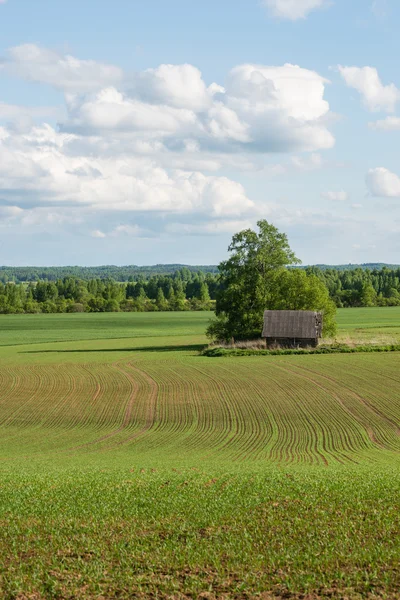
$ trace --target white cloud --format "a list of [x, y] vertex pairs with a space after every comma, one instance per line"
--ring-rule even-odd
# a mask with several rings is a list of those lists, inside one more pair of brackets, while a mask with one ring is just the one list
[[[329, 108], [327, 102], [323, 100], [324, 86], [327, 81], [315, 72], [304, 69], [296, 65], [288, 64], [278, 67], [249, 64], [243, 64], [231, 70], [226, 87], [226, 93], [234, 106], [240, 106], [249, 100], [251, 105], [258, 104], [261, 110], [269, 109], [273, 110], [282, 109], [286, 111], [289, 116], [295, 119], [314, 119], [325, 115]], [[308, 93], [310, 95], [309, 102], [306, 101]]]
[[385, 168], [382, 167], [378, 168], [370, 169], [367, 174], [366, 179], [367, 186], [371, 195], [381, 197], [400, 197], [400, 177]]
[[197, 224], [185, 223], [171, 223], [166, 226], [166, 232], [171, 234], [186, 235], [220, 235], [224, 233], [232, 233], [253, 227], [253, 222], [246, 220], [220, 220], [218, 221], [213, 221], [206, 223]]
[[338, 202], [344, 202], [348, 200], [349, 196], [347, 192], [343, 190], [338, 190], [340, 191], [328, 191], [321, 193], [321, 197], [328, 200]]
[[308, 151], [330, 148], [334, 145], [334, 138], [328, 129], [329, 105], [324, 99], [325, 85], [327, 81], [315, 72], [288, 64], [281, 67], [272, 67], [257, 65], [242, 65], [233, 69], [229, 74], [225, 88], [218, 86], [218, 92], [212, 91], [199, 83], [200, 72], [195, 69], [195, 90], [200, 89], [195, 99], [182, 86], [172, 86], [175, 94], [165, 92], [170, 89], [165, 80], [169, 74], [172, 78], [170, 84], [176, 82], [177, 74], [170, 65], [163, 73], [165, 86], [153, 86], [147, 96], [139, 86], [123, 91], [112, 86], [93, 93], [67, 96], [68, 117], [62, 125], [62, 130], [83, 135], [112, 135], [121, 139], [134, 136], [134, 143], [138, 141], [137, 132], [141, 132], [142, 141], [157, 140], [173, 151], [185, 151], [192, 148], [202, 151], [237, 152], [238, 150], [261, 153], [265, 152]]
[[51, 119], [56, 120], [61, 118], [65, 115], [65, 111], [57, 107], [32, 107], [8, 104], [0, 101], [0, 123], [2, 122], [7, 124], [9, 129], [18, 132], [25, 132], [29, 131], [35, 122], [39, 122], [44, 119]]
[[33, 207], [35, 208], [22, 210], [20, 221], [22, 225], [37, 227], [39, 226], [48, 225], [52, 228], [58, 225], [64, 226], [65, 225], [72, 225], [76, 226], [84, 221], [83, 216], [79, 211], [72, 211], [64, 208], [44, 207]]
[[200, 70], [189, 64], [177, 65], [163, 64], [155, 69], [148, 69], [134, 77], [132, 94], [137, 97], [146, 102], [187, 109], [199, 112], [206, 110], [211, 104], [211, 95], [207, 89], [202, 77]]
[[[207, 232], [225, 231], [258, 215], [265, 214], [268, 207], [252, 200], [242, 185], [227, 174], [241, 170], [262, 172], [266, 152], [310, 152], [309, 156], [294, 156], [288, 160], [292, 171], [306, 171], [321, 168], [322, 160], [318, 150], [333, 147], [334, 139], [328, 128], [330, 120], [329, 104], [324, 98], [326, 80], [317, 73], [295, 65], [269, 66], [246, 64], [232, 69], [223, 85], [216, 83], [206, 86], [200, 71], [192, 65], [165, 65], [129, 76], [115, 66], [82, 60], [33, 45], [24, 45], [10, 50], [0, 69], [28, 80], [51, 85], [65, 93], [65, 117], [61, 114], [59, 130], [47, 123], [31, 124], [43, 117], [42, 108], [32, 109], [0, 104], [0, 123], [27, 117], [21, 126], [0, 126], [0, 197], [12, 198], [21, 222], [33, 226], [41, 223], [74, 225], [81, 218], [99, 214], [99, 222], [91, 220], [90, 235], [96, 238], [144, 235], [140, 225], [126, 225], [134, 211], [139, 224], [144, 213], [152, 212], [155, 218], [176, 219], [178, 213], [183, 220], [197, 219], [195, 225]], [[114, 212], [113, 222], [104, 220]], [[116, 213], [121, 221], [115, 223]]]
[[42, 128], [33, 128], [29, 135], [7, 135], [0, 130], [0, 189], [14, 190], [18, 193], [22, 207], [28, 196], [41, 197], [41, 202], [49, 205], [67, 202], [72, 205], [91, 206], [104, 210], [187, 212], [205, 212], [210, 215], [240, 215], [251, 209], [254, 204], [247, 197], [242, 185], [225, 177], [207, 176], [199, 172], [178, 170], [167, 170], [153, 163], [151, 159], [129, 155], [100, 157], [70, 154], [68, 150], [69, 144], [77, 141], [75, 137], [57, 133], [50, 125]]
[[320, 9], [329, 6], [330, 2], [326, 0], [264, 0], [264, 4], [269, 10], [272, 15], [281, 18], [293, 20], [303, 19], [307, 17], [309, 13], [317, 9]]
[[363, 208], [363, 205], [360, 203], [355, 203], [351, 205], [351, 208], [357, 210]]
[[24, 211], [20, 207], [14, 206], [1, 206], [0, 204], [0, 219], [1, 221], [5, 221], [19, 217], [22, 215]]
[[370, 122], [368, 126], [372, 129], [383, 131], [395, 131], [400, 130], [400, 117], [387, 117], [386, 119], [375, 121], [377, 122]]
[[[303, 156], [292, 156], [287, 161], [278, 163], [267, 164], [258, 169], [257, 172], [264, 175], [264, 174], [270, 177], [277, 177], [294, 173], [305, 173], [319, 170], [327, 166], [327, 164], [319, 153], [313, 153]], [[338, 167], [342, 165], [334, 165]]]
[[316, 72], [295, 65], [271, 66], [244, 64], [231, 70], [224, 87], [217, 83], [206, 86], [199, 69], [190, 64], [176, 65], [165, 65], [128, 75], [118, 67], [59, 53], [33, 44], [25, 44], [10, 49], [0, 67], [8, 73], [26, 80], [50, 85], [64, 92], [68, 115], [66, 119], [60, 119], [62, 130], [83, 135], [94, 135], [130, 138], [136, 143], [157, 140], [175, 151], [186, 149], [188, 143], [196, 144], [201, 151], [237, 152], [239, 148], [251, 152], [284, 152], [315, 151], [333, 147], [334, 139], [328, 128], [330, 115], [328, 102], [324, 98], [325, 86], [328, 82]]
[[207, 126], [208, 130], [212, 137], [218, 140], [231, 140], [246, 143], [251, 141], [251, 138], [248, 124], [241, 121], [237, 113], [221, 102], [215, 104], [208, 113], [209, 119]]
[[144, 233], [142, 228], [137, 225], [119, 225], [113, 229], [109, 235], [113, 237], [118, 237], [122, 235], [125, 235], [131, 237], [136, 237], [140, 236]]
[[63, 128], [72, 131], [84, 134], [88, 133], [104, 133], [111, 132], [125, 136], [127, 132], [141, 131], [146, 133], [150, 137], [155, 134], [159, 137], [184, 132], [195, 124], [195, 115], [189, 110], [184, 109], [180, 110], [164, 105], [157, 106], [139, 101], [135, 99], [131, 99], [114, 88], [106, 88], [96, 94], [85, 98], [75, 97], [66, 103], [69, 110], [69, 120]]
[[102, 239], [106, 237], [106, 234], [100, 230], [93, 230], [90, 235], [91, 235], [91, 237]]
[[144, 231], [142, 228], [137, 225], [119, 225], [113, 229], [108, 233], [98, 230], [91, 231], [90, 236], [96, 238], [103, 239], [107, 237], [120, 237], [121, 235], [125, 235], [131, 237], [138, 237], [143, 235]]
[[34, 44], [25, 44], [9, 49], [3, 67], [8, 73], [30, 81], [47, 84], [69, 93], [83, 93], [122, 81], [124, 72], [118, 67], [101, 63], [91, 60], [80, 60], [70, 55], [63, 55], [55, 51], [40, 47]]
[[224, 177], [209, 177], [204, 190], [205, 205], [209, 208], [211, 214], [216, 216], [227, 215], [240, 215], [249, 211], [254, 207], [254, 203], [246, 197], [245, 190], [241, 184]]
[[291, 157], [291, 163], [295, 170], [303, 172], [304, 171], [310, 171], [317, 170], [323, 167], [324, 163], [321, 155], [316, 153], [312, 153], [308, 158], [302, 157]]
[[383, 85], [376, 68], [368, 66], [362, 68], [358, 67], [344, 67], [339, 65], [338, 68], [340, 73], [348, 86], [355, 89], [360, 93], [367, 108], [371, 111], [379, 111], [394, 112], [397, 103], [400, 99], [400, 90], [392, 83], [388, 85]]

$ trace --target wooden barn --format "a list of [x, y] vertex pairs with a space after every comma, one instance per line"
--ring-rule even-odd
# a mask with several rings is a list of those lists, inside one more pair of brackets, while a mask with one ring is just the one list
[[278, 345], [284, 347], [294, 347], [317, 346], [319, 341], [322, 336], [323, 315], [319, 312], [299, 310], [266, 310], [264, 314], [264, 325], [262, 335], [266, 340], [267, 346], [274, 345]]

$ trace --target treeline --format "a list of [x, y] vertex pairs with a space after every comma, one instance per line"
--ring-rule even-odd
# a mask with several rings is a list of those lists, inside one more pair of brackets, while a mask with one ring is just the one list
[[400, 265], [396, 264], [377, 263], [373, 263], [353, 264], [350, 264], [343, 265], [331, 265], [321, 264], [313, 265], [317, 268], [323, 270], [329, 270], [344, 271], [360, 269], [367, 270], [380, 270], [384, 268], [387, 268], [392, 270], [400, 267]]
[[[126, 282], [120, 282], [111, 277], [86, 279], [75, 277], [65, 277], [54, 280], [46, 279], [21, 283], [0, 283], [0, 314], [18, 313], [111, 312], [124, 311], [140, 312], [153, 311], [213, 310], [218, 293], [222, 289], [217, 273], [198, 271], [193, 271], [186, 266], [169, 275], [149, 275], [140, 274], [133, 280]], [[317, 276], [326, 286], [332, 299], [338, 307], [389, 306], [400, 306], [400, 268], [365, 269], [361, 267], [344, 271], [333, 268], [307, 267], [306, 272]]]
[[218, 285], [216, 277], [208, 273], [193, 273], [188, 269], [180, 269], [170, 276], [153, 276], [147, 279], [140, 275], [136, 281], [121, 283], [111, 278], [86, 280], [68, 277], [54, 281], [42, 281], [26, 283], [0, 283], [0, 313], [5, 314], [25, 313], [29, 314], [42, 313], [97, 312], [136, 312], [202, 310], [212, 310], [215, 305], [215, 297]]
[[[0, 266], [0, 282], [5, 283], [9, 282], [20, 283], [32, 282], [44, 280], [54, 282], [66, 278], [73, 278], [85, 280], [98, 279], [113, 279], [119, 282], [129, 282], [136, 281], [138, 277], [148, 278], [158, 275], [172, 275], [181, 270], [187, 270], [194, 274], [199, 272], [217, 274], [219, 269], [216, 265], [198, 266], [189, 266], [178, 264], [159, 264], [151, 266], [138, 266], [134, 265], [122, 266], [109, 265], [93, 267], [70, 266], [56, 267], [14, 267]], [[313, 267], [321, 271], [332, 270], [337, 271], [362, 270], [380, 270], [385, 267], [392, 270], [399, 269], [399, 265], [387, 265], [380, 263], [369, 263], [361, 265], [340, 265], [336, 266], [320, 265]], [[310, 267], [299, 267], [307, 269]]]
[[392, 268], [384, 267], [380, 269], [364, 269], [360, 267], [343, 271], [332, 268], [330, 269], [323, 269], [316, 267], [308, 267], [306, 272], [315, 274], [324, 282], [328, 289], [330, 296], [335, 303], [337, 307], [400, 306], [400, 267]]
[[177, 264], [160, 264], [151, 266], [116, 266], [110, 265], [94, 267], [67, 266], [59, 267], [12, 267], [0, 266], [0, 282], [5, 283], [9, 282], [20, 283], [40, 281], [43, 280], [56, 282], [61, 279], [68, 278], [73, 278], [85, 280], [98, 279], [113, 279], [119, 282], [129, 282], [136, 281], [138, 277], [143, 277], [146, 279], [156, 275], [172, 275], [182, 269], [195, 273], [199, 272], [216, 274], [218, 271], [218, 266], [188, 266]]

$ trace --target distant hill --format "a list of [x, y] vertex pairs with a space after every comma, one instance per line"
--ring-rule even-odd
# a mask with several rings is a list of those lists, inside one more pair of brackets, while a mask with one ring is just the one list
[[104, 279], [109, 278], [123, 282], [136, 279], [140, 276], [147, 278], [153, 275], [170, 275], [181, 269], [187, 269], [192, 272], [214, 273], [218, 273], [218, 266], [202, 265], [197, 266], [178, 264], [158, 264], [151, 266], [140, 266], [132, 265], [122, 266], [106, 265], [94, 267], [73, 266], [51, 267], [36, 267], [32, 266], [22, 267], [18, 267], [0, 266], [0, 281], [6, 282], [7, 281], [26, 282], [30, 281], [43, 280], [53, 281], [67, 277], [73, 277], [85, 280], [97, 278]]
[[[158, 264], [150, 266], [144, 266], [130, 265], [124, 266], [106, 265], [94, 267], [73, 266], [51, 267], [18, 267], [0, 266], [0, 282], [14, 281], [19, 282], [25, 282], [41, 280], [55, 281], [67, 277], [72, 277], [87, 280], [97, 278], [103, 279], [111, 278], [122, 283], [142, 277], [146, 279], [154, 275], [170, 275], [179, 270], [186, 269], [192, 272], [217, 273], [219, 268], [215, 265], [195, 265], [173, 264]], [[382, 263], [364, 263], [366, 264], [328, 265], [324, 264], [312, 265], [306, 265], [299, 267], [304, 269], [313, 266], [322, 270], [334, 269], [338, 271], [353, 270], [357, 268], [379, 270], [385, 267], [392, 269], [399, 269], [400, 265], [393, 265]]]
[[400, 268], [400, 265], [396, 264], [376, 263], [353, 264], [349, 264], [339, 265], [328, 265], [324, 264], [310, 265], [308, 266], [314, 266], [322, 270], [332, 269], [341, 271], [346, 270], [353, 270], [359, 268], [364, 269], [368, 269], [372, 270], [386, 268], [392, 269], [396, 269]]

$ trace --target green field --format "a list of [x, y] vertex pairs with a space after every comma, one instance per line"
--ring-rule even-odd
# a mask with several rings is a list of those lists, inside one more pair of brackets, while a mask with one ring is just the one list
[[[302, 598], [398, 598], [400, 593], [400, 354], [372, 354], [210, 358], [198, 355], [206, 342], [204, 331], [211, 313], [119, 313], [60, 315], [5, 315], [0, 318], [0, 598], [107, 598], [112, 597], [207, 598]], [[339, 340], [400, 343], [400, 308], [339, 310]]]

